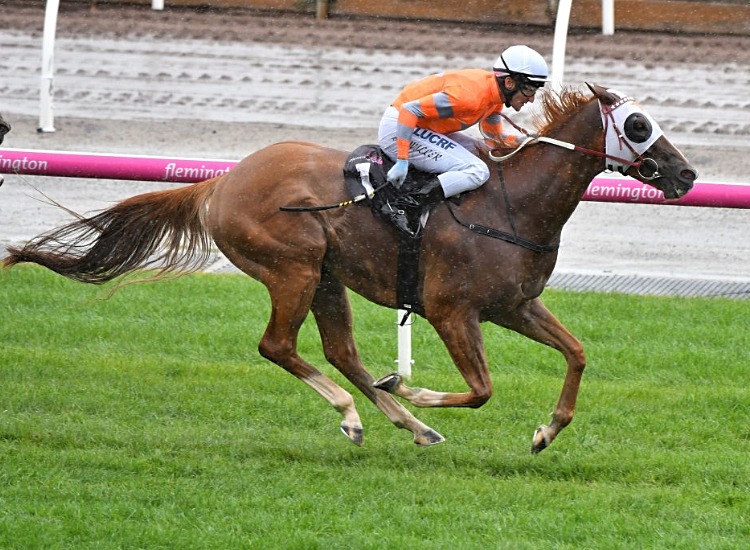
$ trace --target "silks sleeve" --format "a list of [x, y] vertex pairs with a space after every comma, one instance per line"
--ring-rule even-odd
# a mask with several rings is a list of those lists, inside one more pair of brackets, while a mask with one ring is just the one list
[[439, 92], [414, 100], [406, 102], [400, 106], [396, 132], [397, 144], [397, 159], [408, 160], [412, 133], [420, 119], [439, 119], [452, 117], [455, 112], [449, 95], [444, 92]]
[[[505, 132], [502, 120], [502, 117], [498, 111], [489, 115], [480, 121], [481, 134], [486, 138], [489, 146], [494, 146], [499, 142], [509, 146], [517, 146], [519, 143], [519, 136], [514, 133]], [[493, 140], [497, 143], [492, 143]]]

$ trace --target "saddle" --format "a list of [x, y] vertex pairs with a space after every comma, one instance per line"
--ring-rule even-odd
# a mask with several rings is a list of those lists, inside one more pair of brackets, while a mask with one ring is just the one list
[[426, 173], [411, 167], [401, 191], [396, 189], [387, 183], [387, 173], [394, 163], [377, 145], [363, 145], [351, 152], [343, 167], [344, 178], [349, 193], [352, 199], [365, 195], [364, 203], [369, 205], [375, 215], [391, 225], [392, 221], [385, 213], [388, 209], [384, 205], [397, 203], [396, 198], [401, 194], [402, 198], [399, 202], [405, 213], [408, 220], [412, 235], [421, 233], [422, 217], [429, 208], [424, 208], [418, 205], [404, 208], [403, 191], [421, 187], [429, 178], [434, 178], [435, 174]]

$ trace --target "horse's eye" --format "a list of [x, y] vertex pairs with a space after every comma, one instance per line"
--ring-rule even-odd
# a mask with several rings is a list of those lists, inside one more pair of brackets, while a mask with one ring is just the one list
[[652, 133], [652, 126], [647, 117], [640, 113], [632, 113], [626, 118], [624, 125], [624, 133], [629, 140], [635, 143], [642, 143], [648, 140]]

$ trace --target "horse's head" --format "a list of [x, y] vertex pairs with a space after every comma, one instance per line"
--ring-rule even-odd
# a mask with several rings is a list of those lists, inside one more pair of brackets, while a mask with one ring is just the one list
[[633, 98], [625, 96], [619, 92], [596, 85], [587, 84], [599, 102], [605, 134], [606, 150], [606, 165], [608, 169], [618, 171], [661, 190], [667, 199], [675, 199], [684, 195], [692, 188], [697, 173], [680, 151], [666, 138], [658, 124]]

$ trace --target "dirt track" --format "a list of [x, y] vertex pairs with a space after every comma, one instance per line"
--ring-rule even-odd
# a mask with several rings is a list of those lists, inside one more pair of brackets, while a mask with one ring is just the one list
[[[375, 20], [316, 20], [311, 17], [279, 16], [238, 11], [208, 12], [101, 7], [94, 13], [75, 5], [61, 10], [57, 33], [55, 109], [57, 133], [37, 135], [39, 64], [43, 9], [6, 1], [0, 21], [0, 110], [15, 126], [4, 147], [170, 155], [236, 159], [272, 142], [288, 139], [305, 139], [345, 149], [374, 140], [379, 115], [404, 82], [440, 69], [469, 66], [487, 67], [507, 44], [525, 42], [551, 58], [551, 30]], [[576, 85], [590, 80], [628, 92], [638, 98], [700, 171], [700, 181], [747, 182], [745, 162], [750, 149], [750, 37], [617, 33], [611, 38], [592, 33], [573, 34], [568, 41], [565, 81]], [[558, 270], [742, 279], [750, 280], [750, 216], [747, 211], [614, 205], [584, 203], [566, 228]], [[25, 196], [30, 191], [21, 178], [9, 176], [0, 194], [0, 243], [17, 242], [62, 222], [64, 215]], [[155, 185], [25, 178], [62, 203], [79, 210], [88, 211]]]

